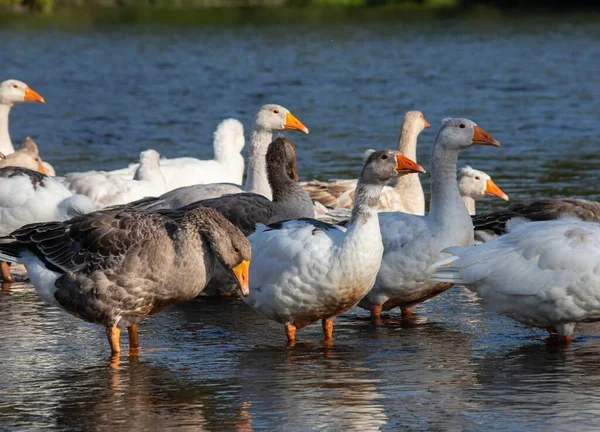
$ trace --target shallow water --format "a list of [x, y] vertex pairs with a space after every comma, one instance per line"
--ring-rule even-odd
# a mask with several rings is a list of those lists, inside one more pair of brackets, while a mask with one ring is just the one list
[[[16, 143], [29, 134], [38, 142], [44, 157], [62, 173], [76, 170], [116, 168], [136, 159], [140, 150], [152, 147], [168, 157], [183, 155], [211, 156], [211, 133], [222, 117], [238, 117], [248, 130], [257, 107], [268, 102], [284, 104], [311, 129], [311, 135], [287, 134], [297, 145], [301, 178], [356, 176], [364, 148], [395, 146], [401, 117], [409, 109], [421, 109], [433, 127], [422, 134], [418, 155], [426, 169], [436, 127], [445, 116], [469, 116], [504, 144], [501, 149], [481, 148], [467, 150], [460, 161], [488, 172], [513, 200], [566, 194], [596, 199], [600, 163], [597, 148], [600, 77], [598, 73], [600, 21], [568, 17], [558, 19], [389, 23], [322, 27], [305, 25], [167, 30], [132, 27], [69, 33], [58, 31], [0, 31], [4, 45], [0, 76], [23, 79], [47, 99], [49, 104], [16, 106], [11, 117], [11, 133]], [[0, 292], [0, 428], [15, 430], [315, 430], [508, 430], [599, 429], [600, 401], [598, 396], [600, 339], [595, 325], [578, 325], [575, 342], [568, 348], [547, 347], [543, 331], [529, 329], [485, 311], [471, 294], [457, 287], [419, 307], [414, 321], [402, 321], [396, 314], [379, 326], [371, 324], [362, 310], [353, 310], [336, 320], [334, 347], [323, 347], [319, 324], [301, 330], [297, 346], [287, 349], [282, 327], [263, 318], [237, 299], [200, 299], [170, 309], [147, 320], [139, 330], [143, 349], [138, 360], [123, 355], [118, 369], [109, 368], [108, 349], [102, 329], [80, 321], [40, 302], [30, 285], [16, 283]], [[503, 202], [488, 200], [479, 203], [479, 211], [505, 206]]]

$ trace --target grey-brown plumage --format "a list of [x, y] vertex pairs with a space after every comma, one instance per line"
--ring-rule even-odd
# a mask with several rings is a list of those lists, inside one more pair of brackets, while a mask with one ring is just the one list
[[[164, 215], [127, 209], [95, 212], [66, 221], [26, 225], [0, 240], [0, 257], [25, 264], [31, 279], [42, 299], [59, 305], [68, 312], [87, 321], [103, 325], [108, 329], [112, 352], [118, 352], [118, 327], [137, 330], [137, 323], [148, 315], [155, 313], [173, 303], [192, 299], [200, 293], [212, 275], [216, 261], [229, 271], [235, 272], [243, 288], [247, 287], [247, 272], [251, 253], [249, 242], [243, 234], [214, 209], [199, 207], [181, 214], [176, 221]], [[115, 331], [117, 335], [116, 346], [114, 338]]]
[[522, 218], [533, 221], [544, 221], [557, 219], [564, 216], [573, 216], [589, 222], [600, 222], [600, 203], [583, 199], [569, 198], [549, 198], [513, 204], [504, 210], [483, 214], [474, 215], [472, 219], [477, 238], [483, 241], [487, 240], [496, 236], [506, 234], [507, 230], [507, 222], [513, 218]]
[[295, 159], [295, 148], [293, 143], [284, 137], [279, 137], [269, 145], [266, 157], [268, 179], [272, 190], [273, 202], [261, 195], [252, 193], [233, 194], [211, 199], [199, 201], [185, 206], [174, 212], [166, 210], [159, 213], [176, 218], [179, 211], [188, 211], [199, 206], [215, 208], [246, 235], [254, 233], [257, 222], [266, 225], [283, 220], [314, 217], [314, 207], [310, 198], [306, 191], [288, 175], [288, 159]]

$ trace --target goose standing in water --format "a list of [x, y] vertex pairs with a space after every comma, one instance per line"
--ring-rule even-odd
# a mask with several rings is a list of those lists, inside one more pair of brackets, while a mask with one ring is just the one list
[[470, 216], [459, 192], [457, 178], [457, 162], [459, 153], [474, 145], [500, 146], [499, 142], [470, 120], [462, 118], [444, 119], [435, 139], [432, 157], [431, 198], [430, 209], [428, 216], [419, 216], [402, 213], [378, 213], [384, 248], [383, 260], [373, 288], [360, 302], [359, 306], [370, 311], [372, 318], [378, 319], [382, 311], [388, 311], [399, 306], [405, 314], [410, 312], [410, 308], [450, 288], [452, 284], [435, 283], [429, 280], [431, 273], [428, 268], [441, 257], [441, 251], [447, 247], [461, 245], [469, 246], [473, 244], [473, 227]]
[[214, 198], [229, 194], [248, 192], [261, 195], [272, 200], [272, 192], [267, 178], [266, 155], [274, 132], [285, 130], [296, 130], [308, 134], [308, 129], [283, 106], [271, 104], [262, 106], [255, 118], [249, 146], [248, 175], [244, 188], [232, 183], [217, 183], [192, 185], [171, 190], [156, 198], [145, 200], [139, 203], [131, 203], [138, 208], [143, 208], [147, 210], [174, 209], [202, 200]]
[[[398, 211], [412, 214], [425, 215], [425, 201], [423, 189], [418, 175], [407, 175], [398, 178], [395, 186], [385, 186], [380, 197], [379, 211]], [[315, 180], [301, 183], [313, 200], [327, 207], [352, 209], [357, 181], [356, 179], [344, 179], [325, 182]], [[405, 116], [402, 124], [400, 137], [398, 141], [398, 150], [404, 155], [413, 161], [417, 161], [416, 147], [419, 134], [430, 125], [421, 111], [409, 111]]]
[[[82, 195], [75, 195], [53, 177], [46, 176], [38, 172], [24, 168], [10, 166], [0, 168], [0, 236], [4, 236], [24, 225], [38, 222], [61, 221], [96, 210], [96, 205], [88, 198]], [[1, 265], [3, 279], [11, 283], [10, 267], [5, 261]]]
[[131, 210], [99, 211], [65, 221], [27, 225], [0, 240], [0, 259], [24, 264], [31, 280], [42, 300], [60, 307], [74, 316], [105, 327], [112, 355], [120, 353], [120, 329], [127, 328], [131, 353], [135, 355], [139, 346], [137, 329], [140, 322], [147, 316], [158, 312], [171, 304], [195, 299], [210, 278], [217, 261], [236, 277], [243, 295], [248, 295], [248, 270], [251, 253], [250, 245], [246, 237], [216, 210], [200, 207], [180, 215], [177, 221], [164, 215]]
[[508, 233], [475, 247], [450, 247], [443, 251], [452, 257], [438, 260], [433, 267], [437, 269], [431, 277], [435, 283], [460, 284], [477, 293], [487, 307], [497, 313], [506, 315], [525, 325], [546, 329], [561, 342], [566, 343], [571, 341], [576, 322], [600, 321], [600, 275], [598, 271], [600, 264], [600, 223], [586, 222], [570, 217], [564, 217], [556, 220], [533, 222], [527, 222], [522, 219], [514, 219], [508, 222]]
[[326, 342], [332, 340], [333, 319], [357, 304], [372, 286], [380, 266], [383, 248], [377, 215], [377, 208], [382, 188], [392, 178], [401, 174], [424, 172], [424, 169], [395, 150], [385, 150], [368, 153], [358, 182], [352, 216], [346, 228], [311, 219], [290, 220], [266, 226], [260, 225], [256, 232], [249, 237], [256, 258], [250, 269], [252, 285], [249, 296], [244, 299], [249, 305], [269, 318], [284, 324], [287, 338], [291, 344], [295, 341], [296, 330], [321, 319]]
[[128, 203], [145, 197], [158, 195], [166, 191], [167, 185], [160, 166], [160, 154], [154, 150], [147, 150], [140, 153], [140, 163], [132, 179], [125, 179], [105, 171], [94, 171], [83, 173], [70, 173], [64, 176], [63, 183], [67, 185], [69, 189], [75, 193], [85, 195], [95, 202], [100, 208]]

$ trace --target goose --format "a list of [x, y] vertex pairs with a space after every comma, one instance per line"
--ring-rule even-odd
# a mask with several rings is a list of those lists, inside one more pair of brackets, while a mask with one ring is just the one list
[[519, 218], [508, 221], [506, 234], [474, 247], [452, 247], [442, 250], [451, 256], [434, 262], [431, 278], [435, 283], [459, 284], [478, 294], [488, 308], [497, 313], [508, 316], [525, 325], [547, 329], [551, 334], [551, 339], [563, 343], [570, 343], [576, 322], [600, 321], [600, 276], [598, 272], [600, 252], [600, 224], [581, 220], [570, 216], [565, 216], [555, 220], [530, 222]]
[[[236, 184], [230, 183], [216, 183], [191, 185], [171, 190], [156, 198], [147, 199], [142, 202], [132, 204], [139, 208], [144, 208], [148, 210], [169, 209], [175, 209], [202, 200], [214, 198], [229, 194], [235, 194], [245, 192], [259, 194], [272, 200], [272, 192], [268, 183], [265, 156], [274, 132], [285, 130], [296, 130], [308, 134], [308, 129], [285, 108], [279, 105], [269, 104], [261, 107], [255, 118], [249, 146], [249, 162], [246, 183], [243, 188]], [[295, 169], [295, 155], [293, 159], [294, 166], [290, 166], [290, 169]]]
[[588, 200], [568, 197], [561, 197], [557, 198], [551, 198], [531, 200], [523, 203], [516, 203], [503, 210], [479, 215], [473, 217], [473, 223], [475, 231], [475, 237], [481, 242], [488, 241], [506, 233], [508, 221], [514, 218], [522, 218], [533, 221], [543, 221], [554, 220], [564, 216], [572, 216], [584, 221], [591, 222], [600, 222], [600, 203]]
[[22, 148], [8, 155], [0, 154], [0, 168], [11, 166], [15, 166], [37, 171], [43, 174], [47, 175], [46, 169], [38, 151], [36, 144], [30, 139], [27, 138], [23, 141]]
[[210, 278], [216, 261], [235, 275], [243, 295], [248, 295], [248, 271], [251, 255], [250, 245], [246, 237], [216, 210], [199, 207], [179, 216], [177, 221], [164, 215], [127, 209], [94, 212], [62, 222], [50, 222], [27, 225], [0, 239], [0, 259], [25, 264], [31, 281], [42, 300], [54, 305], [79, 318], [105, 327], [112, 355], [117, 356], [120, 352], [120, 329], [127, 328], [131, 355], [137, 355], [139, 344], [137, 331], [139, 323], [147, 316], [158, 312], [171, 304], [194, 299]]
[[[169, 159], [164, 157], [161, 161], [161, 168], [167, 184], [167, 190], [197, 184], [224, 182], [241, 185], [244, 171], [244, 159], [241, 153], [245, 144], [243, 125], [238, 119], [228, 118], [220, 122], [213, 135], [214, 160], [204, 160], [188, 157], [175, 158]], [[111, 174], [130, 180], [138, 168], [140, 163], [130, 164], [127, 168], [110, 171]]]
[[148, 150], [140, 152], [140, 162], [133, 179], [124, 179], [109, 172], [101, 171], [94, 171], [82, 173], [70, 173], [65, 175], [63, 181], [73, 193], [81, 194], [87, 196], [101, 208], [111, 206], [128, 203], [149, 196], [155, 196], [166, 191], [167, 187], [160, 165], [160, 154], [154, 150]]
[[41, 158], [38, 146], [32, 138], [28, 136], [22, 141], [21, 145], [21, 149], [28, 149], [32, 152], [38, 155], [38, 156], [42, 162], [41, 162], [44, 169], [44, 174], [54, 177], [56, 174], [54, 167], [49, 163]]
[[[24, 225], [37, 222], [61, 221], [96, 210], [96, 205], [88, 198], [82, 195], [75, 195], [70, 191], [55, 178], [46, 176], [39, 172], [20, 167], [9, 166], [0, 168], [0, 236], [4, 236]], [[3, 279], [8, 282], [12, 281], [8, 264], [3, 262], [1, 266]]]
[[[398, 178], [395, 186], [385, 186], [380, 197], [379, 211], [397, 211], [420, 215], [425, 215], [425, 200], [422, 186], [417, 175], [407, 175]], [[341, 179], [339, 180], [330, 180], [326, 182], [315, 180], [301, 183], [313, 200], [329, 207], [339, 207], [352, 209], [357, 181], [356, 179]], [[402, 124], [400, 137], [398, 141], [398, 150], [412, 160], [416, 161], [417, 138], [422, 131], [431, 126], [421, 111], [408, 111], [405, 116]]]
[[457, 175], [459, 191], [469, 213], [472, 216], [476, 214], [476, 200], [485, 197], [496, 197], [506, 201], [509, 201], [509, 196], [502, 191], [495, 183], [489, 175], [483, 171], [474, 169], [467, 164], [459, 170]]
[[309, 218], [284, 221], [268, 225], [260, 225], [254, 234], [248, 236], [256, 258], [250, 269], [251, 288], [249, 296], [242, 300], [269, 319], [282, 323], [289, 343], [294, 344], [296, 337], [296, 331], [318, 320], [322, 320], [325, 342], [332, 341], [333, 319], [356, 305], [372, 286], [381, 263], [383, 248], [377, 213], [379, 197], [384, 185], [392, 178], [400, 174], [424, 172], [423, 168], [404, 156], [397, 150], [372, 151], [368, 153], [358, 182], [352, 216], [346, 228]]
[[379, 319], [382, 311], [388, 311], [399, 306], [405, 314], [410, 314], [410, 308], [450, 288], [452, 284], [440, 284], [429, 281], [428, 269], [440, 256], [442, 250], [448, 246], [473, 245], [473, 226], [468, 212], [459, 192], [457, 178], [457, 161], [459, 153], [474, 145], [486, 145], [499, 147], [500, 143], [471, 120], [463, 118], [447, 118], [443, 120], [435, 139], [432, 155], [432, 166], [430, 211], [426, 217], [396, 212], [379, 212], [379, 222], [383, 239], [384, 251], [381, 267], [373, 287], [361, 301], [359, 307], [369, 310], [373, 319]]
[[45, 99], [23, 82], [13, 79], [9, 79], [0, 83], [0, 152], [5, 155], [9, 155], [15, 151], [14, 147], [11, 140], [9, 132], [9, 114], [12, 107], [16, 104], [27, 102], [32, 102], [45, 103]]
[[[510, 199], [494, 182], [488, 174], [480, 170], [477, 170], [467, 165], [459, 170], [457, 174], [459, 191], [470, 215], [474, 215], [476, 211], [475, 200], [488, 196], [497, 197], [504, 200]], [[345, 224], [351, 215], [351, 210], [343, 207], [327, 207], [317, 201], [314, 201], [315, 207], [315, 218], [321, 220], [331, 223]]]

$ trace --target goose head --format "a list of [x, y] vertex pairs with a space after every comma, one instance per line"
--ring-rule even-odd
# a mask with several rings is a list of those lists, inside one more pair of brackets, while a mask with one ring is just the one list
[[509, 197], [496, 185], [488, 174], [482, 171], [474, 169], [468, 165], [459, 170], [458, 177], [458, 183], [461, 196], [465, 197], [469, 197], [473, 199], [478, 199], [487, 196], [493, 196], [508, 201]]
[[296, 163], [296, 159], [295, 144], [291, 141], [286, 139], [284, 149], [287, 162], [287, 173], [290, 178], [296, 182], [300, 181], [299, 180], [299, 176], [297, 170]]
[[45, 100], [38, 93], [31, 89], [28, 85], [21, 81], [11, 79], [0, 83], [0, 104], [11, 106], [24, 102], [34, 102], [45, 103]]
[[[37, 147], [33, 141], [29, 138], [31, 142], [27, 145], [23, 144], [22, 148], [10, 154], [6, 155], [0, 152], [0, 167], [16, 166], [40, 172], [42, 174], [47, 175], [47, 173], [42, 160], [38, 152]], [[33, 147], [30, 145], [33, 144]]]
[[160, 167], [160, 154], [156, 151], [152, 149], [141, 151], [139, 159], [141, 165], [149, 167], [156, 168]]
[[215, 255], [222, 265], [231, 272], [237, 281], [242, 295], [249, 296], [249, 269], [251, 258], [251, 247], [250, 243], [244, 234], [220, 213], [215, 209], [203, 207], [199, 207], [190, 211], [186, 217], [196, 217], [201, 219], [199, 225], [205, 226], [205, 230], [203, 233], [208, 240]]
[[274, 104], [268, 104], [261, 107], [255, 118], [255, 128], [272, 133], [285, 130], [296, 130], [308, 134], [309, 131], [289, 110], [282, 106]]
[[461, 151], [475, 145], [481, 145], [499, 147], [501, 144], [474, 122], [465, 118], [447, 118], [442, 121], [442, 124], [436, 138], [436, 142], [447, 150]]
[[424, 168], [405, 156], [400, 151], [389, 149], [378, 151], [371, 149], [365, 151], [363, 158], [364, 164], [361, 176], [364, 182], [375, 184], [385, 184], [394, 177], [414, 173], [426, 173]]
[[430, 123], [425, 119], [424, 115], [421, 111], [416, 110], [410, 111], [405, 114], [403, 126], [411, 129], [414, 133], [418, 134], [426, 128], [430, 128]]

